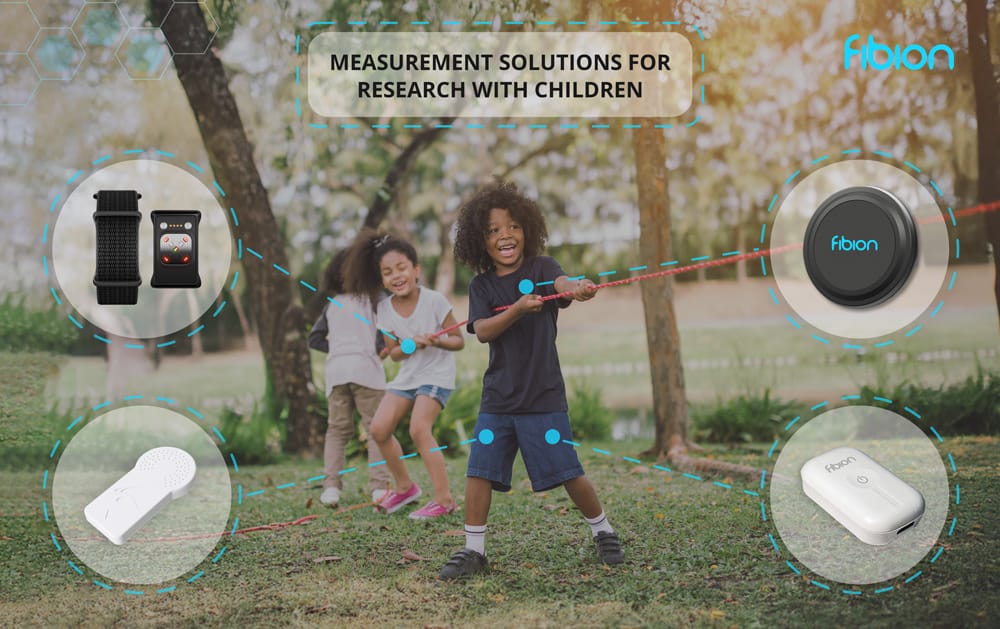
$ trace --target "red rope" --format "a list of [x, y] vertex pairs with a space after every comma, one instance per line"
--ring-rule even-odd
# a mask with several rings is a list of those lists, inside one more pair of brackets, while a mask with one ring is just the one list
[[[189, 536], [170, 537], [130, 540], [136, 543], [163, 542], [171, 542], [213, 538], [223, 535], [234, 535], [260, 531], [271, 531], [304, 524], [319, 517], [316, 513], [292, 521], [262, 525], [217, 533], [198, 534]], [[331, 514], [335, 517], [359, 509], [378, 506], [382, 499], [377, 502], [366, 502], [339, 509]], [[104, 541], [103, 537], [94, 536], [87, 538], [61, 538], [65, 541]]]
[[[798, 243], [765, 250], [761, 250], [709, 260], [683, 266], [677, 266], [662, 270], [598, 284], [594, 287], [598, 289], [607, 288], [629, 284], [650, 279], [680, 274], [696, 270], [730, 264], [742, 260], [749, 260], [802, 248], [802, 244]], [[443, 329], [431, 335], [435, 337], [443, 335], [467, 325], [468, 319]], [[542, 301], [548, 301], [572, 296], [575, 291], [567, 291], [541, 297]], [[501, 312], [510, 308], [513, 304], [495, 308], [494, 312]]]
[[[803, 243], [797, 243], [765, 250], [759, 250], [742, 254], [729, 256], [659, 271], [607, 282], [594, 285], [598, 289], [619, 286], [654, 278], [680, 274], [701, 269], [709, 268], [786, 252], [803, 248]], [[1000, 209], [1000, 200], [981, 204], [952, 212], [953, 217], [963, 217], [992, 211]], [[469, 320], [465, 320], [443, 329], [429, 336], [438, 337], [465, 326]], [[915, 221], [920, 224], [942, 222], [947, 219], [943, 214], [931, 217], [926, 217]], [[542, 297], [542, 301], [569, 297], [573, 295], [574, 291], [559, 293]], [[513, 304], [495, 308], [493, 312], [501, 312], [510, 308]]]
[[[222, 533], [210, 533], [185, 536], [153, 538], [130, 540], [133, 543], [172, 542], [214, 538], [226, 535], [234, 535], [266, 530], [279, 530], [288, 527], [304, 524], [319, 517], [318, 515], [312, 514], [293, 521], [263, 525], [221, 532]], [[66, 541], [78, 541], [82, 542], [103, 541], [103, 537], [94, 536], [86, 538], [62, 538]], [[368, 503], [361, 506], [367, 506], [372, 503]]]

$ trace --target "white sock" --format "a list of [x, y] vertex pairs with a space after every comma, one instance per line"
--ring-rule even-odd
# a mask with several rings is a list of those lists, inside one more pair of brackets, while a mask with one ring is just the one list
[[605, 512], [603, 510], [599, 515], [594, 518], [584, 518], [586, 522], [591, 526], [592, 534], [595, 537], [601, 532], [613, 533], [613, 530], [609, 523]]
[[486, 525], [475, 526], [466, 524], [465, 527], [466, 543], [466, 547], [475, 551], [485, 556], [485, 535], [487, 527]]

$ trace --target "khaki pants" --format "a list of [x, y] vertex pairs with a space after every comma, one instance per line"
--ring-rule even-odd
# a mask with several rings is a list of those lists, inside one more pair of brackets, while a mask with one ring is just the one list
[[[322, 486], [342, 488], [342, 475], [338, 473], [346, 467], [345, 451], [347, 444], [355, 435], [354, 416], [355, 408], [360, 413], [362, 420], [362, 428], [367, 439], [368, 464], [384, 460], [376, 443], [371, 437], [370, 429], [373, 417], [384, 394], [384, 390], [378, 390], [352, 383], [334, 386], [328, 397], [328, 426], [325, 438], [324, 453], [325, 479]], [[369, 474], [369, 490], [385, 489], [391, 484], [391, 476], [385, 464], [373, 467], [366, 466]]]

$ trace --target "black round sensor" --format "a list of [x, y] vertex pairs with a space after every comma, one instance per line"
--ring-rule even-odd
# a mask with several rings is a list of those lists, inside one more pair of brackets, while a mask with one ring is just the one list
[[843, 189], [833, 194], [822, 202], [807, 226], [803, 251], [806, 270], [814, 286], [827, 298], [840, 305], [858, 307], [874, 305], [889, 299], [901, 289], [911, 274], [917, 255], [917, 230], [912, 216], [904, 204], [889, 192], [875, 187], [862, 186]]

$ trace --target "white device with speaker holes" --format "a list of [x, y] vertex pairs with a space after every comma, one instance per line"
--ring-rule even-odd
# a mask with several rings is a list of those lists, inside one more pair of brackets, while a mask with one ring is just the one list
[[805, 494], [861, 541], [871, 545], [886, 545], [917, 524], [924, 513], [925, 502], [921, 493], [863, 452], [852, 447], [838, 447], [810, 459], [802, 467], [800, 473]]
[[121, 546], [139, 529], [170, 503], [186, 494], [193, 483], [196, 472], [196, 462], [185, 450], [173, 447], [159, 447], [149, 450], [139, 457], [134, 467], [87, 505], [84, 509], [86, 520], [111, 542]]

